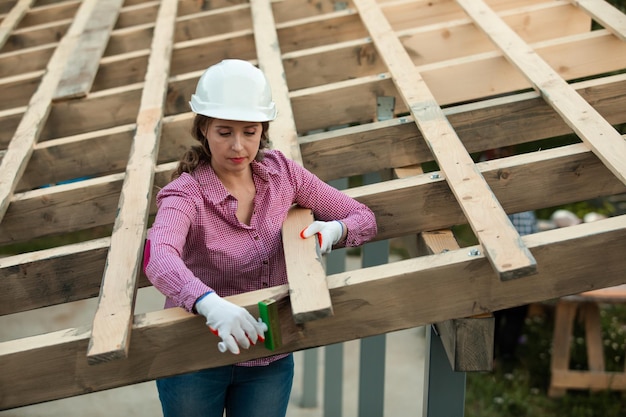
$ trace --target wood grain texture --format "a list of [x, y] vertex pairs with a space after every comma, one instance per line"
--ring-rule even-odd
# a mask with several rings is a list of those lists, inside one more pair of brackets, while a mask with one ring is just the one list
[[90, 17], [82, 32], [77, 34], [78, 40], [72, 53], [66, 61], [66, 65], [52, 100], [61, 100], [86, 96], [90, 90], [99, 67], [99, 63], [110, 36], [111, 31], [117, 19], [123, 0], [99, 0], [93, 10]]
[[305, 239], [300, 238], [300, 232], [311, 223], [311, 210], [295, 207], [290, 210], [288, 217], [283, 224], [282, 233], [289, 284], [289, 293], [291, 300], [291, 307], [294, 321], [299, 324], [331, 316], [333, 312], [332, 302], [330, 297], [326, 280], [326, 272], [320, 255], [316, 248], [316, 236]]
[[503, 280], [509, 280], [537, 273], [537, 264], [529, 250], [523, 245], [519, 235], [513, 226], [464, 147], [427, 86], [389, 25], [379, 7], [373, 0], [357, 0], [355, 4], [381, 56], [386, 63], [395, 83], [438, 164], [474, 232], [481, 244], [497, 275]]
[[541, 94], [544, 99], [556, 110], [573, 130], [607, 166], [620, 180], [626, 184], [626, 142], [615, 128], [609, 123], [573, 89], [568, 84], [560, 75], [514, 32], [481, 0], [457, 0], [468, 14], [474, 19], [511, 62], [515, 65]]
[[598, 0], [573, 0], [572, 3], [586, 12], [596, 21], [614, 34], [623, 41], [626, 41], [626, 16], [617, 9], [613, 5], [606, 1]]
[[[623, 254], [626, 249], [626, 216], [594, 222], [522, 237], [544, 268], [536, 275], [504, 283], [494, 277], [492, 269], [484, 256], [468, 257], [465, 249], [332, 275], [327, 278], [336, 315], [297, 326], [291, 319], [291, 310], [280, 309], [283, 346], [274, 353], [295, 351], [315, 346], [331, 344], [503, 308], [624, 283]], [[165, 376], [242, 361], [267, 355], [268, 351], [259, 345], [238, 355], [220, 355], [206, 347], [216, 345], [201, 318], [175, 308], [135, 316], [133, 328], [133, 342], [127, 359], [89, 367], [83, 355], [90, 336], [90, 328], [76, 328], [0, 343], [0, 365], [4, 371], [0, 374], [0, 409], [8, 408], [141, 382]], [[233, 303], [247, 307], [255, 315], [257, 301], [287, 293], [287, 285], [229, 297]], [[598, 262], [605, 267], [602, 274], [596, 274]], [[563, 262], [548, 262], [555, 256]], [[613, 247], [613, 251], [606, 251], [607, 244]], [[579, 253], [587, 253], [590, 257], [581, 257]]]
[[105, 266], [99, 300], [92, 326], [92, 332], [87, 355], [88, 362], [94, 364], [127, 357], [129, 346], [138, 276], [141, 268], [143, 249], [151, 198], [155, 164], [157, 159], [164, 105], [168, 85], [170, 56], [173, 45], [172, 36], [174, 30], [178, 1], [170, 0], [161, 3], [157, 20], [146, 78], [137, 120], [137, 126], [123, 183], [111, 239], [111, 244]]
[[50, 112], [52, 97], [60, 80], [65, 63], [78, 40], [74, 35], [81, 32], [86, 23], [91, 11], [97, 2], [93, 0], [83, 2], [67, 34], [62, 40], [52, 56], [40, 86], [30, 100], [28, 108], [22, 118], [10, 142], [6, 153], [0, 162], [0, 222], [4, 216], [8, 208], [17, 183], [21, 177], [32, 154], [33, 146], [38, 140]]

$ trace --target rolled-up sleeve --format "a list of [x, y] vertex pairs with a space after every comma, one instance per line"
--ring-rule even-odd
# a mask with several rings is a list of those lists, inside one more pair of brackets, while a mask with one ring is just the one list
[[371, 240], [377, 233], [377, 225], [375, 215], [371, 209], [364, 204], [354, 199], [343, 192], [329, 185], [307, 170], [294, 162], [289, 162], [293, 182], [296, 184], [296, 203], [301, 206], [312, 209], [315, 219], [324, 221], [341, 220], [347, 227], [347, 235], [345, 240], [338, 245], [352, 247], [361, 245]]
[[150, 256], [146, 263], [145, 273], [148, 278], [157, 289], [172, 301], [175, 305], [191, 312], [197, 298], [211, 289], [193, 274], [183, 261], [183, 252], [190, 227], [195, 218], [196, 208], [191, 196], [176, 190], [163, 189], [159, 194], [157, 201], [159, 209], [153, 225], [149, 231], [146, 245], [149, 245]]

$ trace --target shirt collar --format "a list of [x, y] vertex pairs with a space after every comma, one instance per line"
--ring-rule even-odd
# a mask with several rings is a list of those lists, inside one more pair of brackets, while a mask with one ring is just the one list
[[[215, 204], [221, 203], [227, 199], [230, 194], [224, 186], [208, 163], [203, 163], [194, 170], [193, 174], [203, 190], [206, 197]], [[269, 182], [270, 177], [279, 173], [274, 167], [269, 167], [262, 162], [255, 161], [251, 162], [251, 166], [253, 176], [264, 182]]]

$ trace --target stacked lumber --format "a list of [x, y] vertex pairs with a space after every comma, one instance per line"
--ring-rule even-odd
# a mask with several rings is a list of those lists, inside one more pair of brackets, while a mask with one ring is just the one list
[[[383, 265], [318, 278], [313, 288], [301, 279], [304, 266], [289, 262], [290, 284], [229, 298], [254, 312], [258, 301], [292, 291], [292, 305], [283, 309], [283, 353], [429, 324], [478, 315], [509, 307], [626, 283], [626, 216], [520, 237], [506, 214], [626, 193], [626, 140], [615, 127], [626, 122], [626, 18], [603, 1], [496, 0], [282, 1], [0, 0], [0, 247], [12, 253], [0, 260], [0, 314], [7, 315], [99, 296], [93, 324], [0, 343], [0, 410], [141, 382], [173, 374], [265, 356], [269, 352], [257, 346], [237, 357], [208, 353], [201, 343], [186, 343], [191, 338], [212, 342], [201, 320], [179, 309], [134, 314], [136, 288], [150, 285], [140, 272], [141, 252], [157, 192], [167, 181], [183, 150], [192, 142], [188, 133], [192, 117], [187, 102], [203, 69], [225, 58], [243, 58], [261, 67], [271, 82], [280, 115], [270, 129], [272, 144], [326, 181], [393, 169], [397, 174], [382, 182], [344, 191], [375, 210], [381, 239], [397, 238], [469, 224], [479, 243]], [[562, 135], [577, 135], [568, 145], [476, 163], [474, 154], [501, 147], [535, 144]], [[296, 324], [290, 307], [303, 314], [329, 310], [324, 294], [333, 310], [320, 319]], [[20, 249], [50, 241], [63, 242], [40, 250]], [[284, 239], [286, 249], [297, 240], [289, 234]], [[591, 30], [593, 20], [603, 28]]]

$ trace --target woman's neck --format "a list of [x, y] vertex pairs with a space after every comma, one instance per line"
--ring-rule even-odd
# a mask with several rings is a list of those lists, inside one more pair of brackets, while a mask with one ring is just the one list
[[240, 171], [228, 172], [230, 171], [221, 172], [214, 169], [214, 171], [219, 179], [227, 190], [228, 190], [232, 193], [237, 190], [242, 189], [247, 189], [253, 186], [252, 173], [250, 166], [244, 170]]

